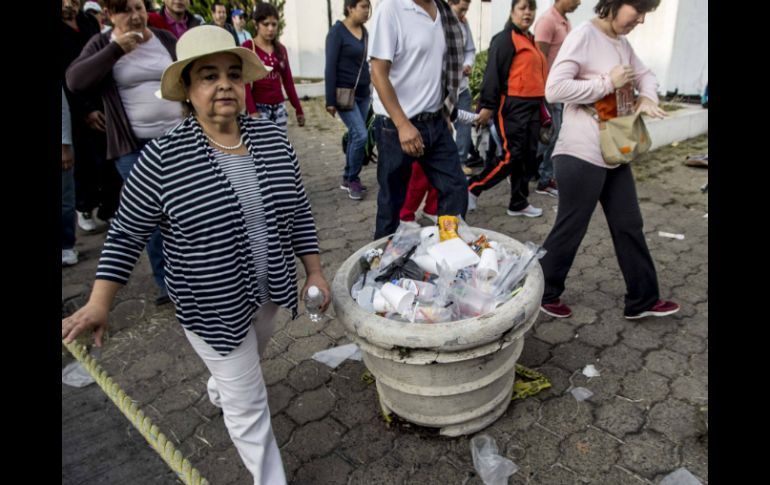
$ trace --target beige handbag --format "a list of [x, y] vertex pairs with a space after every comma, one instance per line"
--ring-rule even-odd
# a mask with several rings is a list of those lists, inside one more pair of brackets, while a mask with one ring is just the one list
[[651, 139], [640, 112], [632, 115], [618, 117], [605, 121], [599, 121], [600, 139], [600, 147], [605, 162], [609, 164], [617, 164], [628, 163], [649, 150], [651, 146]]

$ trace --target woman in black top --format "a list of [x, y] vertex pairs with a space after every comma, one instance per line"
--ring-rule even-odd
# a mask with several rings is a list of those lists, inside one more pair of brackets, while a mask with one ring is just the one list
[[[348, 191], [350, 199], [361, 200], [366, 189], [361, 183], [359, 176], [364, 160], [364, 150], [368, 135], [365, 121], [371, 101], [369, 64], [366, 59], [367, 32], [363, 25], [368, 19], [370, 14], [370, 0], [344, 0], [345, 19], [336, 23], [329, 32], [326, 39], [326, 65], [325, 69], [326, 109], [333, 117], [337, 112], [349, 130], [350, 138], [347, 146], [346, 163], [340, 188]], [[336, 88], [355, 88], [355, 102], [352, 109], [344, 110], [338, 107]]]

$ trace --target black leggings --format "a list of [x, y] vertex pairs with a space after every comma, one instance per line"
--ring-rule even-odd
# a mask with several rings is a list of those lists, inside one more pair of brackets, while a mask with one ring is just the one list
[[545, 275], [545, 288], [542, 303], [551, 303], [557, 300], [565, 289], [565, 281], [586, 231], [597, 202], [601, 203], [610, 231], [617, 259], [625, 281], [627, 292], [625, 296], [625, 315], [635, 314], [648, 310], [659, 298], [657, 275], [643, 232], [643, 222], [630, 166], [624, 165], [611, 169], [606, 169], [568, 155], [558, 155], [553, 158], [559, 197], [557, 217], [553, 227], [544, 244], [547, 253], [540, 262]]

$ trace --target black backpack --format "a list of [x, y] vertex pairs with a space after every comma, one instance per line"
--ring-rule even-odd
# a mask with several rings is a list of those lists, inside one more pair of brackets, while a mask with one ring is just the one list
[[[364, 149], [365, 151], [363, 165], [368, 165], [370, 162], [376, 165], [377, 161], [376, 144], [374, 122], [375, 118], [373, 108], [371, 104], [365, 121], [368, 135], [366, 144]], [[343, 153], [346, 153], [349, 136], [349, 132], [346, 131], [342, 138], [342, 147]]]

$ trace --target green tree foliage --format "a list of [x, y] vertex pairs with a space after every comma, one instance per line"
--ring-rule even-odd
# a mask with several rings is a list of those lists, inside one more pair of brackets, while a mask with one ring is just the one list
[[476, 103], [480, 95], [481, 87], [487, 63], [488, 55], [488, 50], [480, 51], [476, 56], [469, 79], [469, 87], [472, 97], [472, 102]]

